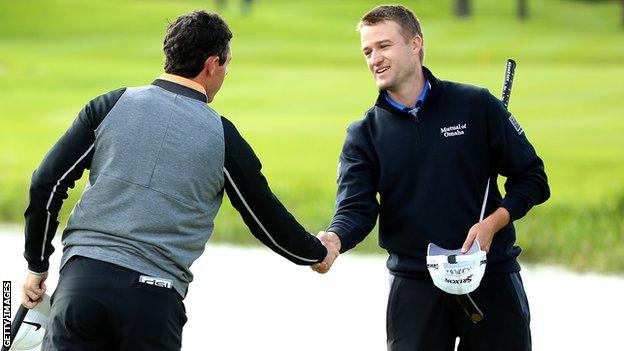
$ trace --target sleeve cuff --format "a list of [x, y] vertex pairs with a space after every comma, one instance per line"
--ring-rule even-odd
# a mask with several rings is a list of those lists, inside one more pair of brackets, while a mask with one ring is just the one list
[[35, 274], [41, 275], [47, 273], [49, 268], [49, 261], [45, 260], [47, 261], [39, 262], [28, 262], [28, 269], [30, 273]]
[[43, 272], [35, 272], [31, 270], [29, 270], [29, 273], [35, 275], [39, 276], [44, 275], [48, 273], [47, 271]]
[[343, 233], [345, 232], [340, 228], [334, 226], [330, 226], [326, 231], [336, 233], [338, 236], [340, 240], [341, 248], [339, 252], [341, 254], [347, 251], [351, 248], [349, 245], [348, 241]]
[[523, 217], [528, 211], [526, 203], [517, 195], [509, 194], [503, 200], [500, 206], [504, 208], [509, 212], [510, 216], [510, 221], [514, 221]]

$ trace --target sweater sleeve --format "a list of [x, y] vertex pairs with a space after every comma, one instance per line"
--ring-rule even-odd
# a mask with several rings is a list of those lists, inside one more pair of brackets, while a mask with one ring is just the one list
[[64, 201], [68, 196], [67, 191], [75, 186], [75, 182], [82, 177], [84, 170], [90, 168], [91, 161], [94, 151], [95, 135], [94, 131], [118, 100], [125, 90], [125, 87], [100, 96], [91, 101], [81, 110], [73, 123], [65, 133], [48, 152], [41, 163], [32, 175], [29, 193], [29, 204], [25, 212], [25, 249], [24, 256], [28, 263], [28, 269], [34, 273], [43, 273], [47, 271], [49, 266], [49, 258], [55, 249], [51, 243], [59, 223], [57, 218]]
[[549, 198], [550, 192], [543, 162], [537, 155], [535, 150], [527, 138], [525, 132], [513, 116], [498, 99], [485, 89], [483, 96], [487, 115], [489, 146], [493, 157], [492, 162], [497, 173], [507, 178], [504, 185], [506, 193], [500, 206], [508, 210], [512, 221], [522, 218], [533, 206], [543, 203]]
[[373, 158], [370, 154], [370, 148], [365, 146], [365, 139], [362, 132], [362, 122], [356, 122], [348, 128], [346, 137], [340, 157], [339, 172], [337, 181], [338, 187], [336, 201], [336, 211], [332, 221], [327, 231], [335, 232], [341, 238], [341, 253], [354, 247], [363, 240], [371, 231], [375, 225], [379, 210], [379, 204], [376, 197], [377, 191], [378, 178]]
[[323, 261], [327, 254], [327, 250], [316, 237], [308, 233], [287, 210], [272, 192], [267, 181], [261, 172], [262, 165], [250, 146], [240, 134], [230, 121], [222, 116], [225, 144], [225, 163], [224, 167], [225, 181], [225, 190], [233, 206], [239, 213], [253, 235], [262, 243], [277, 253], [296, 264], [309, 265]]

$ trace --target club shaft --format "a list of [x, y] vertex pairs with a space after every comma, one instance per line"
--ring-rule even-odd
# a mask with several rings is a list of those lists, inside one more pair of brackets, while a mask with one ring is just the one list
[[463, 295], [456, 295], [457, 300], [462, 308], [473, 323], [477, 323], [481, 321], [484, 317], [483, 313], [468, 293]]
[[[484, 317], [483, 313], [469, 294], [456, 295], [457, 300], [470, 319], [475, 323], [480, 322]], [[502, 102], [506, 109], [508, 107], [515, 71], [516, 63], [513, 59], [508, 59], [507, 61], [502, 92]]]

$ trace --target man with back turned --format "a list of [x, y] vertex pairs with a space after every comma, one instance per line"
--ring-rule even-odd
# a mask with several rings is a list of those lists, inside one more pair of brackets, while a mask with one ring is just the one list
[[25, 257], [30, 271], [23, 289], [23, 305], [33, 309], [45, 291], [45, 281], [53, 248], [51, 242], [58, 225], [57, 216], [67, 194], [86, 169], [90, 169], [88, 184], [70, 216], [62, 237], [63, 249], [60, 278], [53, 296], [50, 322], [43, 343], [43, 350], [178, 350], [181, 346], [182, 328], [186, 321], [183, 299], [193, 278], [189, 267], [201, 255], [213, 229], [213, 221], [221, 204], [224, 189], [254, 236], [273, 250], [296, 264], [311, 265], [337, 256], [337, 249], [328, 243], [328, 249], [304, 229], [274, 196], [261, 172], [261, 164], [250, 147], [232, 124], [209, 106], [224, 81], [232, 56], [230, 45], [232, 34], [224, 21], [215, 14], [199, 11], [178, 17], [169, 27], [164, 42], [165, 72], [149, 85], [136, 88], [121, 88], [96, 97], [84, 107], [68, 130], [51, 149], [33, 175], [26, 217]]

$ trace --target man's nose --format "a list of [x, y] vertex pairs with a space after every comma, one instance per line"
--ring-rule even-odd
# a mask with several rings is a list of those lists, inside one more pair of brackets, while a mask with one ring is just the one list
[[377, 52], [375, 51], [373, 51], [371, 55], [371, 62], [373, 66], [375, 66], [381, 64], [383, 61], [383, 56]]

